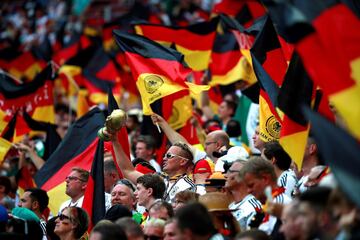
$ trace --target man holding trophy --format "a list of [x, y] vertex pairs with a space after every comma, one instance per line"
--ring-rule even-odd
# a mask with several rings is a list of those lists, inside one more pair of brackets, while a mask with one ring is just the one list
[[[192, 167], [193, 163], [193, 155], [189, 147], [184, 143], [179, 142], [172, 145], [167, 151], [164, 157], [162, 168], [165, 176], [166, 192], [163, 199], [169, 202], [174, 201], [175, 194], [181, 191], [186, 190], [196, 191], [196, 187], [192, 180], [187, 175], [188, 169]], [[115, 154], [116, 160], [124, 176], [136, 185], [138, 177], [142, 176], [143, 174], [137, 171], [136, 171], [129, 158], [125, 153], [123, 148], [117, 136], [117, 131], [119, 131], [126, 121], [126, 114], [123, 110], [117, 109], [112, 112], [106, 119], [105, 127], [99, 130], [98, 134], [103, 140], [112, 142]]]

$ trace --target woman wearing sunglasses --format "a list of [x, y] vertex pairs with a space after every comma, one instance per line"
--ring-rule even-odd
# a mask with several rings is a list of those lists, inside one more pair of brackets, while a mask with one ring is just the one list
[[88, 227], [88, 222], [89, 222], [87, 213], [81, 208], [77, 207], [68, 207], [63, 209], [61, 213], [55, 221], [56, 225], [54, 231], [57, 236], [62, 240], [67, 240], [86, 239], [83, 237], [86, 232]]

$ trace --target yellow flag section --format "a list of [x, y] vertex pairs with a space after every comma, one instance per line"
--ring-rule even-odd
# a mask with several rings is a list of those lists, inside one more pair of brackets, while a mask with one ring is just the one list
[[280, 122], [276, 119], [274, 115], [273, 115], [268, 102], [271, 100], [267, 100], [266, 92], [265, 94], [261, 89], [259, 99], [259, 132], [261, 140], [265, 142], [273, 141], [275, 140], [279, 140], [280, 134], [281, 126]]
[[7, 153], [10, 149], [12, 147], [12, 143], [3, 138], [0, 138], [0, 161], [1, 163], [4, 159]]

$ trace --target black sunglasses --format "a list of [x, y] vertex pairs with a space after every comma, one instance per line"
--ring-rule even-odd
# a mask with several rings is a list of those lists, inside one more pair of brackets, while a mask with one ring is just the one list
[[63, 214], [59, 214], [58, 217], [59, 220], [61, 221], [65, 220], [65, 219], [70, 221], [72, 219], [70, 217]]

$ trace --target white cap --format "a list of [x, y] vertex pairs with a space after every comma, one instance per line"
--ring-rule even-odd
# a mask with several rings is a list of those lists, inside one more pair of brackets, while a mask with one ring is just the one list
[[249, 154], [245, 149], [244, 147], [238, 146], [233, 146], [235, 147], [231, 147], [228, 151], [227, 154], [218, 159], [219, 161], [220, 159], [223, 161], [229, 162], [233, 162], [237, 160], [246, 160], [249, 158]]
[[218, 159], [215, 165], [215, 171], [219, 171], [222, 172], [224, 171], [224, 167], [223, 167], [225, 162], [231, 163], [238, 160], [248, 160], [249, 156], [248, 152], [246, 151], [244, 147], [239, 146], [236, 146], [232, 147], [228, 150], [226, 155], [223, 156]]

